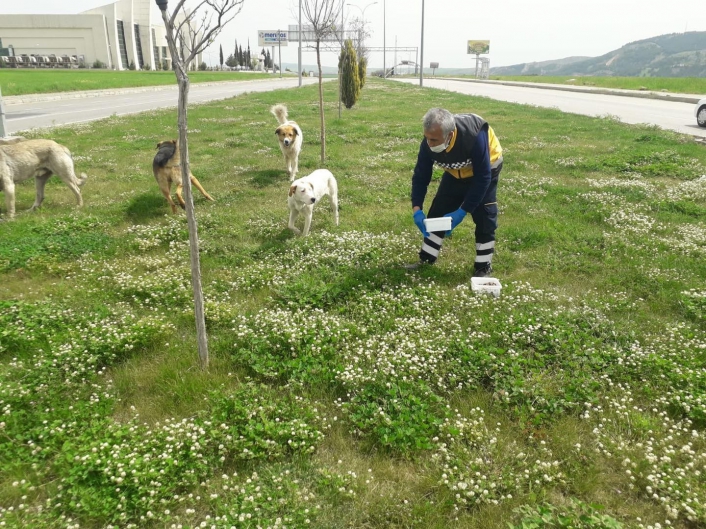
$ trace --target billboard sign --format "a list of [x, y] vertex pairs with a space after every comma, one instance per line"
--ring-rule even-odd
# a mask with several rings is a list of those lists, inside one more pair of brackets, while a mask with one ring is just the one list
[[258, 30], [258, 46], [273, 46], [278, 45], [283, 46], [287, 46], [288, 40], [288, 32], [283, 30]]
[[489, 40], [469, 40], [467, 44], [467, 54], [473, 54], [477, 55], [489, 53]]

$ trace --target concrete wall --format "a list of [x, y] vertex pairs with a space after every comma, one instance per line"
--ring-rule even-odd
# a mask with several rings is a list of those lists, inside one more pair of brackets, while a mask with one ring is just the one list
[[[157, 8], [154, 0], [150, 1], [140, 0], [133, 0], [133, 19], [134, 23], [139, 25], [140, 40], [142, 45], [142, 53], [144, 64], [149, 65], [152, 70], [155, 63], [152, 50], [153, 44], [151, 33], [151, 17], [152, 7]], [[130, 0], [119, 0], [125, 2]]]
[[[119, 0], [116, 4], [117, 18], [123, 21], [125, 41], [128, 59], [128, 63], [133, 62], [136, 69], [139, 69], [139, 65], [136, 48], [133, 11], [133, 4], [132, 0]], [[129, 64], [124, 67], [128, 68]]]
[[108, 47], [105, 18], [101, 15], [0, 15], [0, 34], [3, 40], [3, 45], [13, 45], [16, 55], [27, 54], [84, 55], [86, 64], [90, 66], [97, 59], [109, 65], [112, 61]]
[[[166, 48], [166, 58], [170, 68], [172, 63], [163, 23], [157, 21], [162, 19], [154, 0], [117, 0], [116, 2], [92, 9], [76, 15], [0, 15], [0, 36], [5, 47], [12, 44], [16, 55], [27, 54], [83, 55], [89, 68], [97, 59], [116, 70], [127, 70], [131, 61], [139, 69], [139, 61], [135, 35], [135, 24], [138, 24], [144, 64], [155, 70], [157, 62], [153, 52], [155, 44], [159, 49], [161, 62], [163, 49]], [[117, 24], [118, 19], [123, 22], [128, 63], [124, 65], [120, 51]], [[201, 53], [191, 65], [194, 70], [203, 61]], [[152, 27], [155, 31], [155, 38], [152, 37]], [[151, 23], [155, 14], [155, 24]]]
[[102, 15], [105, 19], [107, 39], [107, 43], [109, 50], [111, 61], [108, 65], [108, 68], [120, 70], [127, 69], [127, 65], [123, 65], [121, 59], [116, 21], [117, 19], [116, 4], [109, 4], [94, 9], [85, 11], [81, 14], [97, 14]]

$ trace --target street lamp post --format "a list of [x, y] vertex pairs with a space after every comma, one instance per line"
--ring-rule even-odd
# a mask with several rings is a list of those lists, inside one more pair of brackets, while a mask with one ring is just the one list
[[365, 36], [365, 12], [367, 8], [378, 3], [376, 0], [366, 5], [363, 9], [362, 7], [352, 4], [348, 3], [347, 5], [351, 7], [355, 7], [361, 11], [361, 22], [362, 28], [361, 35], [359, 38], [359, 45], [361, 52], [363, 49], [363, 40]]
[[383, 78], [386, 78], [386, 13], [386, 4], [385, 0], [383, 0]]
[[423, 67], [424, 61], [423, 57], [424, 47], [424, 0], [422, 0], [422, 14], [421, 21], [422, 19], [421, 28], [421, 40], [420, 63], [420, 75], [419, 79], [420, 87], [424, 86], [423, 85]]
[[298, 35], [299, 39], [298, 54], [298, 86], [301, 87], [302, 85], [302, 26], [301, 22], [302, 10], [302, 0], [299, 0], [299, 20]]

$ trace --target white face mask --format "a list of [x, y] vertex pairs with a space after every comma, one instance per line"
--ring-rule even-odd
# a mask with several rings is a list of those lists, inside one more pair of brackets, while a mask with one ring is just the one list
[[428, 140], [427, 139], [427, 144], [432, 152], [436, 153], [440, 153], [447, 149], [450, 143], [450, 139], [447, 139], [444, 143], [433, 147], [428, 144]]
[[429, 146], [430, 150], [435, 153], [440, 153], [444, 151], [448, 146], [448, 143], [444, 143], [436, 146]]

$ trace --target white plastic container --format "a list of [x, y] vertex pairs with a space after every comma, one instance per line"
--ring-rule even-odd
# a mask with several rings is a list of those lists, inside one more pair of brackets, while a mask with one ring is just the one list
[[434, 232], [447, 231], [451, 229], [452, 223], [452, 219], [449, 217], [439, 217], [437, 218], [428, 218], [424, 219], [426, 231], [430, 233]]
[[497, 278], [487, 277], [471, 277], [471, 283], [472, 291], [479, 293], [490, 294], [499, 298], [502, 286], [500, 282]]

